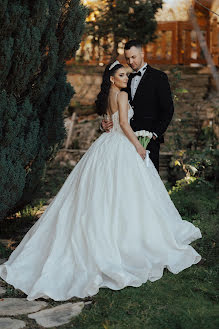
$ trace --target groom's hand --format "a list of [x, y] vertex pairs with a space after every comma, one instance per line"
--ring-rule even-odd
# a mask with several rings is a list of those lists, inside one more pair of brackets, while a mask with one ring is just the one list
[[108, 121], [102, 120], [101, 125], [104, 131], [106, 132], [110, 132], [110, 129], [114, 128], [113, 127], [113, 122], [112, 121]]
[[153, 131], [153, 136], [152, 136], [155, 141], [158, 137], [157, 134], [156, 135]]

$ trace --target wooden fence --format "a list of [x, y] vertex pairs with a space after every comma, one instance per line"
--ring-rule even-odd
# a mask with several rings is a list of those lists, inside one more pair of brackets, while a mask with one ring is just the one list
[[[185, 64], [187, 65], [193, 63], [206, 64], [197, 36], [196, 32], [193, 27], [191, 22], [177, 21], [179, 22], [158, 22], [157, 37], [156, 41], [145, 46], [145, 53], [146, 59], [150, 60], [151, 63], [162, 64]], [[218, 60], [219, 56], [219, 30], [217, 21], [215, 19], [211, 25], [201, 26], [201, 31], [205, 38], [208, 48], [213, 56], [215, 65], [219, 64]]]
[[[204, 57], [195, 31], [190, 21], [175, 21], [173, 22], [158, 22], [156, 35], [157, 37], [154, 41], [148, 44], [144, 47], [145, 55], [145, 59], [149, 61], [152, 64], [183, 64], [188, 65], [193, 63], [206, 64], [206, 61]], [[88, 64], [96, 64], [101, 63], [105, 64], [109, 62], [111, 56], [107, 56], [104, 50], [104, 46], [107, 41], [106, 39], [101, 41], [100, 45], [93, 45], [89, 38], [82, 41], [81, 46], [77, 54], [76, 59], [67, 62], [67, 64], [80, 60], [81, 63]], [[217, 19], [214, 19], [212, 23], [200, 27], [216, 66], [219, 66], [219, 29]]]
[[[145, 57], [153, 64], [183, 64], [198, 63], [205, 64], [205, 59], [203, 58], [199, 43], [197, 39], [196, 33], [193, 29], [191, 22], [160, 22], [158, 25], [157, 37], [156, 41], [145, 46]], [[201, 30], [205, 35], [208, 46], [209, 48], [209, 31], [208, 26]]]

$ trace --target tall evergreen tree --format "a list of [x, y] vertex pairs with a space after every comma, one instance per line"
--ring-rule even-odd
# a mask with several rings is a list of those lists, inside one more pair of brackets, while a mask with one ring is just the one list
[[96, 18], [88, 21], [87, 26], [87, 35], [93, 35], [94, 44], [99, 42], [101, 38], [108, 38], [112, 37], [113, 43], [112, 58], [116, 58], [118, 54], [117, 51], [119, 42], [125, 39], [137, 39], [141, 41], [145, 44], [153, 40], [156, 27], [155, 15], [158, 9], [162, 7], [162, 0], [103, 0], [99, 6], [92, 10], [92, 7], [91, 10], [90, 15]]
[[40, 179], [45, 171], [46, 161], [54, 157], [58, 149], [62, 146], [65, 135], [65, 130], [63, 120], [63, 110], [68, 104], [74, 92], [71, 86], [66, 81], [65, 60], [72, 58], [79, 46], [86, 16], [86, 8], [77, 0], [0, 0], [0, 136], [0, 219], [4, 218], [8, 214], [29, 202], [40, 183]]

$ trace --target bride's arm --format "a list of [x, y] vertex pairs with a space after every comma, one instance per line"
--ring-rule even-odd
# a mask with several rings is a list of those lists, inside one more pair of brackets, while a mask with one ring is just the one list
[[118, 98], [119, 121], [121, 128], [127, 137], [135, 147], [140, 156], [144, 159], [146, 155], [146, 151], [139, 141], [131, 127], [128, 121], [128, 94], [125, 92], [123, 91], [119, 93]]

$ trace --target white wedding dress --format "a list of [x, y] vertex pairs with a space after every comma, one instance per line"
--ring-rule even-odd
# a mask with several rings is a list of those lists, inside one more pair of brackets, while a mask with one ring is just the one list
[[[202, 237], [200, 230], [191, 223], [182, 219], [170, 198], [150, 158], [149, 165], [140, 156], [133, 145], [125, 135], [120, 127], [118, 112], [113, 115], [113, 128], [110, 133], [103, 133], [91, 146], [69, 175], [58, 193], [38, 220], [27, 233], [5, 263], [0, 266], [0, 277], [10, 284], [24, 292], [27, 296], [27, 300], [33, 300], [42, 297], [49, 297], [57, 301], [67, 300], [75, 296], [82, 298], [97, 294], [100, 287], [106, 287], [117, 291], [127, 286], [139, 287], [148, 280], [153, 281], [161, 279], [165, 266], [170, 271], [175, 274], [199, 262], [201, 257], [189, 243]], [[133, 114], [133, 110], [130, 106], [128, 113], [129, 121]]]

